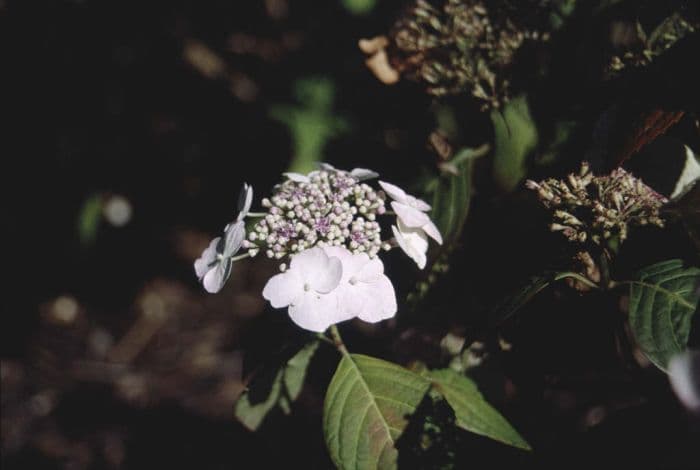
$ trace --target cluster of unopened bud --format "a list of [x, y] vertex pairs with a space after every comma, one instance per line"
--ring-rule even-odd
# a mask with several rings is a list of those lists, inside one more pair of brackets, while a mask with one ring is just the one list
[[273, 196], [262, 200], [262, 204], [267, 210], [267, 214], [256, 223], [252, 231], [248, 234], [249, 244], [264, 248], [266, 255], [271, 258], [279, 259], [315, 246], [342, 246], [354, 253], [366, 253], [372, 258], [382, 249], [381, 230], [376, 218], [385, 212], [385, 196], [368, 185], [360, 182], [347, 172], [336, 170], [319, 170], [311, 173], [303, 180], [289, 179], [276, 187]]
[[559, 231], [571, 241], [583, 243], [589, 240], [598, 245], [613, 239], [620, 243], [627, 239], [629, 226], [655, 225], [663, 228], [664, 222], [660, 216], [660, 209], [667, 199], [623, 169], [619, 167], [608, 175], [594, 176], [586, 162], [584, 162], [578, 174], [571, 174], [565, 179], [550, 178], [539, 183], [529, 180], [525, 183], [528, 188], [537, 191], [538, 197], [546, 208], [553, 210], [553, 222], [550, 226], [551, 231]]
[[[550, 35], [519, 24], [519, 15], [497, 5], [494, 11], [487, 9], [485, 2], [477, 0], [445, 0], [439, 8], [424, 0], [417, 0], [397, 22], [390, 34], [393, 47], [389, 49], [391, 65], [409, 79], [424, 83], [428, 93], [437, 96], [461, 93], [470, 89], [472, 95], [483, 102], [483, 109], [496, 108], [508, 100], [509, 92], [508, 66], [512, 63], [514, 55], [526, 41], [546, 41]], [[523, 6], [528, 12], [533, 9]]]
[[635, 26], [637, 36], [634, 44], [630, 46], [620, 54], [612, 56], [607, 71], [608, 75], [612, 75], [626, 68], [645, 67], [685, 37], [697, 32], [700, 28], [700, 20], [692, 15], [686, 9], [679, 9], [663, 20], [651, 34], [645, 34], [642, 25], [638, 22]]

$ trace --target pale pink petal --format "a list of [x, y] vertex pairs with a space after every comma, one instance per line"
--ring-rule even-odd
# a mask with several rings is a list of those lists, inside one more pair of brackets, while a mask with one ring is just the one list
[[292, 268], [284, 273], [278, 274], [269, 279], [264, 288], [262, 294], [265, 299], [269, 301], [274, 308], [281, 308], [292, 304], [295, 300], [303, 295], [304, 289], [303, 282], [300, 276]]
[[407, 194], [402, 189], [397, 186], [387, 182], [379, 181], [379, 184], [386, 193], [394, 200], [399, 202], [403, 202], [407, 199]]
[[412, 228], [419, 228], [431, 222], [428, 215], [413, 207], [397, 202], [392, 202], [391, 205], [392, 209], [396, 212], [398, 219], [406, 226]]
[[338, 297], [336, 293], [321, 295], [311, 292], [307, 292], [297, 300], [290, 306], [288, 312], [291, 319], [299, 326], [304, 329], [316, 332], [322, 332], [332, 325], [352, 318], [346, 312], [342, 311], [339, 307]]

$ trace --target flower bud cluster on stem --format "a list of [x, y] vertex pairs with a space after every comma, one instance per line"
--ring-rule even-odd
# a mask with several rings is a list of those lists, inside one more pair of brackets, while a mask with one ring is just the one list
[[570, 174], [564, 179], [550, 178], [540, 182], [529, 180], [525, 183], [528, 188], [537, 192], [538, 197], [544, 206], [553, 212], [553, 221], [550, 226], [551, 231], [559, 231], [569, 240], [573, 242], [584, 243], [589, 241], [599, 246], [614, 249], [628, 237], [629, 227], [651, 225], [663, 228], [664, 222], [660, 215], [660, 209], [668, 200], [622, 168], [615, 169], [608, 175], [595, 176], [590, 170], [588, 163], [584, 162], [579, 172]]

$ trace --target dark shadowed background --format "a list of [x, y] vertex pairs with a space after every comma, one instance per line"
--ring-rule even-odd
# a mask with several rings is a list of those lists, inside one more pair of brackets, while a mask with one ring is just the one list
[[[3, 112], [2, 257], [7, 268], [0, 323], [0, 353], [2, 377], [2, 465], [4, 469], [45, 468], [330, 468], [323, 442], [320, 417], [323, 394], [338, 358], [326, 349], [313, 362], [309, 383], [290, 417], [273, 416], [259, 433], [251, 433], [233, 419], [233, 405], [248, 373], [298, 332], [283, 313], [267, 307], [259, 292], [275, 266], [261, 261], [239, 263], [228, 286], [219, 295], [207, 295], [197, 282], [191, 263], [233, 217], [241, 183], [252, 183], [258, 198], [268, 193], [289, 165], [305, 167], [319, 156], [341, 168], [370, 167], [400, 183], [412, 183], [434, 160], [425, 143], [435, 124], [430, 99], [411, 83], [384, 86], [366, 69], [356, 41], [386, 31], [404, 4], [399, 1], [380, 1], [364, 14], [361, 1], [216, 0], [202, 1], [0, 0], [0, 107]], [[700, 433], [676, 402], [664, 377], [653, 370], [632, 370], [620, 361], [612, 333], [619, 320], [606, 315], [610, 299], [554, 292], [530, 304], [524, 319], [508, 327], [517, 352], [483, 375], [485, 383], [515, 383], [517, 398], [498, 392], [491, 397], [537, 450], [531, 456], [472, 435], [462, 442], [470, 465], [560, 467], [689, 468]], [[463, 250], [455, 252], [456, 267], [420, 315], [407, 313], [412, 322], [396, 336], [395, 325], [345, 325], [346, 340], [357, 351], [370, 351], [401, 362], [417, 359], [440, 362], [439, 340], [450, 327], [482, 324], [469, 314], [557, 256], [564, 242], [546, 231], [546, 220], [529, 194], [500, 195], [487, 183], [474, 202]], [[386, 267], [395, 275], [401, 303], [415, 283], [415, 269], [392, 252]], [[474, 108], [462, 118], [473, 146], [491, 139], [489, 121]], [[649, 262], [693, 252], [688, 242], [672, 229], [663, 241], [679, 242], [647, 257]], [[659, 234], [643, 233], [624, 266], [637, 267], [646, 244], [658, 243]], [[497, 276], [504, 282], [496, 289], [491, 281]]]

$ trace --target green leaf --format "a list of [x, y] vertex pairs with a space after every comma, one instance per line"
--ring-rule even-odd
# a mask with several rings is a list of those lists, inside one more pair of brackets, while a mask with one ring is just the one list
[[307, 344], [289, 359], [278, 367], [267, 367], [257, 373], [247, 388], [236, 402], [234, 413], [236, 417], [244, 426], [253, 431], [258, 429], [270, 411], [278, 407], [286, 414], [291, 413], [291, 405], [298, 397], [302, 389], [309, 363], [319, 345], [319, 341], [314, 341]]
[[629, 322], [633, 333], [639, 346], [646, 356], [660, 369], [665, 370], [670, 358], [686, 349], [693, 315], [697, 310], [700, 294], [700, 268], [684, 266], [681, 260], [675, 259], [648, 266], [639, 272], [636, 280], [630, 281]]
[[469, 211], [472, 183], [473, 158], [469, 157], [474, 153], [474, 149], [464, 149], [455, 156], [451, 163], [454, 172], [444, 173], [437, 177], [435, 182], [432, 186], [433, 190], [432, 209], [431, 213], [445, 241], [444, 245], [448, 247], [459, 238]]
[[502, 110], [493, 110], [490, 115], [494, 128], [495, 143], [493, 167], [493, 174], [496, 182], [504, 191], [512, 191], [526, 175], [526, 158], [536, 146], [538, 141], [538, 132], [530, 113], [526, 97], [521, 96], [512, 100], [504, 106]]
[[341, 469], [387, 469], [396, 468], [398, 452], [394, 445], [408, 424], [408, 418], [416, 409], [430, 387], [430, 382], [424, 377], [392, 363], [362, 355], [355, 354], [344, 356], [340, 362], [327, 391], [324, 407], [324, 431], [326, 443], [333, 462]]
[[432, 380], [438, 392], [442, 394], [455, 412], [458, 427], [466, 430], [524, 450], [531, 450], [530, 446], [499, 412], [486, 401], [474, 382], [465, 376], [451, 369], [443, 369], [426, 372], [427, 376]]

